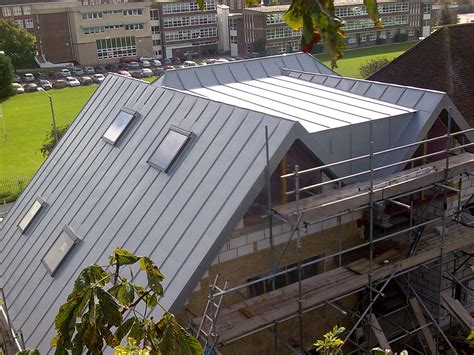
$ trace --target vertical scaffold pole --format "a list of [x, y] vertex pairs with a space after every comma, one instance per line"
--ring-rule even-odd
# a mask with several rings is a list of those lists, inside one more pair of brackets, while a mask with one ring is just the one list
[[[369, 148], [369, 178], [370, 182], [369, 193], [369, 268], [368, 273], [369, 295], [369, 304], [372, 305], [373, 303], [374, 296], [373, 293], [373, 261], [374, 247], [373, 243], [374, 237], [374, 209], [373, 182], [374, 176], [373, 172], [374, 166], [374, 151], [373, 130], [372, 119], [369, 126], [369, 135], [370, 139]], [[372, 335], [370, 331], [369, 332], [368, 340], [369, 350], [372, 346]], [[372, 306], [370, 307], [369, 315], [372, 315]]]
[[303, 325], [302, 284], [302, 273], [301, 266], [302, 262], [301, 253], [301, 238], [299, 226], [300, 217], [300, 208], [299, 204], [300, 194], [299, 190], [300, 186], [299, 181], [299, 166], [297, 163], [295, 166], [295, 191], [296, 213], [296, 221], [295, 229], [296, 227], [297, 245], [298, 269], [298, 308], [299, 330], [299, 334], [300, 350], [302, 354], [304, 353], [303, 332]]

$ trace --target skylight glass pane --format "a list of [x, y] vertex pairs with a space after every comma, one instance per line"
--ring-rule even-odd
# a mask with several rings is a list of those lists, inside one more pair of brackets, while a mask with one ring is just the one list
[[53, 275], [72, 248], [76, 243], [77, 239], [73, 233], [66, 227], [60, 234], [47, 253], [44, 257], [42, 261], [48, 270], [51, 275]]
[[181, 131], [175, 128], [171, 128], [163, 140], [160, 144], [155, 152], [149, 160], [149, 162], [151, 165], [164, 171], [168, 169], [179, 153], [184, 146], [190, 135], [190, 132]]
[[27, 213], [23, 218], [18, 225], [19, 229], [23, 232], [26, 230], [40, 210], [44, 202], [41, 200], [37, 199], [33, 204], [29, 211]]
[[109, 128], [108, 128], [103, 137], [108, 143], [114, 144], [120, 137], [134, 117], [134, 113], [121, 110]]

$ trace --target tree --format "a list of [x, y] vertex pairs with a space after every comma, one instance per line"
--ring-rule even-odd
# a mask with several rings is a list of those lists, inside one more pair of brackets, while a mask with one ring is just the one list
[[[149, 257], [135, 255], [123, 249], [116, 248], [109, 257], [109, 264], [105, 267], [94, 265], [87, 267], [81, 271], [67, 300], [60, 308], [55, 320], [55, 327], [57, 334], [50, 343], [56, 348], [55, 355], [65, 355], [70, 351], [74, 354], [83, 354], [84, 350], [93, 355], [103, 353], [104, 344], [115, 348], [120, 352], [138, 348], [138, 344], [142, 344], [141, 349], [156, 354], [170, 354], [181, 353], [202, 354], [203, 350], [199, 342], [182, 327], [178, 323], [174, 315], [168, 312], [160, 305], [158, 298], [164, 295], [162, 283], [164, 277]], [[147, 287], [133, 283], [120, 273], [125, 266], [130, 275], [130, 280], [134, 279], [135, 267], [147, 275]], [[157, 306], [161, 307], [163, 312], [161, 319], [157, 322], [148, 314]], [[129, 345], [124, 347], [119, 345], [126, 336]]]
[[440, 16], [438, 21], [438, 25], [444, 25], [455, 24], [459, 22], [459, 19], [456, 13], [451, 10], [447, 4], [445, 4], [441, 11]]
[[327, 333], [323, 335], [323, 339], [317, 340], [314, 344], [316, 350], [322, 354], [327, 355], [337, 355], [342, 354], [342, 347], [344, 343], [338, 336], [345, 331], [345, 328], [343, 327], [334, 326], [332, 330]]
[[[54, 127], [52, 127], [50, 131], [46, 134], [46, 137], [41, 148], [40, 147], [40, 151], [43, 155], [45, 157], [49, 156], [49, 155], [57, 144], [55, 137]], [[70, 125], [63, 125], [65, 126], [61, 126], [57, 127], [57, 133], [58, 139], [59, 141], [66, 132], [69, 126]]]
[[389, 63], [391, 63], [389, 59], [385, 57], [381, 57], [383, 58], [376, 58], [368, 61], [359, 68], [359, 71], [362, 78], [367, 78], [376, 72]]
[[30, 66], [33, 62], [36, 50], [35, 41], [35, 37], [22, 28], [17, 24], [9, 20], [0, 20], [0, 51], [4, 51], [6, 55], [10, 57], [13, 65], [15, 69]]
[[0, 100], [7, 98], [15, 94], [12, 84], [13, 76], [13, 67], [10, 58], [3, 54], [0, 54]]

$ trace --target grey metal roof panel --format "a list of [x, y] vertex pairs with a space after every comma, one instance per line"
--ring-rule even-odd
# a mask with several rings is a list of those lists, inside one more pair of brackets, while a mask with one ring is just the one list
[[[27, 345], [48, 352], [54, 314], [71, 289], [71, 283], [81, 268], [92, 263], [106, 261], [108, 253], [116, 246], [123, 246], [134, 252], [150, 255], [161, 267], [166, 276], [166, 295], [163, 303], [172, 308], [182, 304], [214, 257], [225, 241], [229, 232], [246, 211], [249, 197], [262, 188], [265, 165], [264, 126], [269, 126], [272, 163], [274, 168], [283, 155], [282, 147], [289, 147], [294, 140], [295, 122], [173, 91], [157, 88], [140, 81], [111, 75], [97, 91], [74, 122], [64, 138], [33, 179], [3, 223], [2, 240], [2, 278], [13, 325], [23, 331]], [[156, 148], [171, 124], [193, 132], [193, 138], [169, 174], [151, 167], [146, 161]], [[40, 261], [66, 223], [82, 239], [52, 279]], [[140, 115], [129, 128], [116, 147], [104, 142], [102, 136], [122, 106], [138, 111]], [[21, 235], [16, 225], [37, 195], [45, 196], [47, 207], [27, 235]]]

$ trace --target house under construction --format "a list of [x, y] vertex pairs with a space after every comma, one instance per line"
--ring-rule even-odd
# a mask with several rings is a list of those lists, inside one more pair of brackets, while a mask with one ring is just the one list
[[[2, 254], [1, 285], [4, 291], [6, 321], [14, 331], [9, 344], [49, 351], [54, 316], [59, 305], [64, 302], [78, 272], [91, 263], [103, 263], [111, 249], [121, 246], [135, 253], [150, 255], [166, 276], [164, 306], [180, 316], [206, 346], [208, 353], [240, 354], [269, 353], [289, 354], [314, 351], [313, 341], [336, 325], [344, 326], [344, 353], [365, 353], [377, 346], [395, 351], [406, 349], [414, 353], [436, 353], [449, 348], [459, 353], [472, 326], [471, 301], [473, 230], [470, 226], [474, 156], [470, 152], [474, 134], [445, 93], [340, 77], [307, 54], [294, 54], [169, 71], [153, 84], [111, 74], [83, 109], [63, 139], [33, 179], [2, 224]], [[67, 248], [56, 250], [61, 241]], [[115, 125], [118, 118], [126, 125]]]

